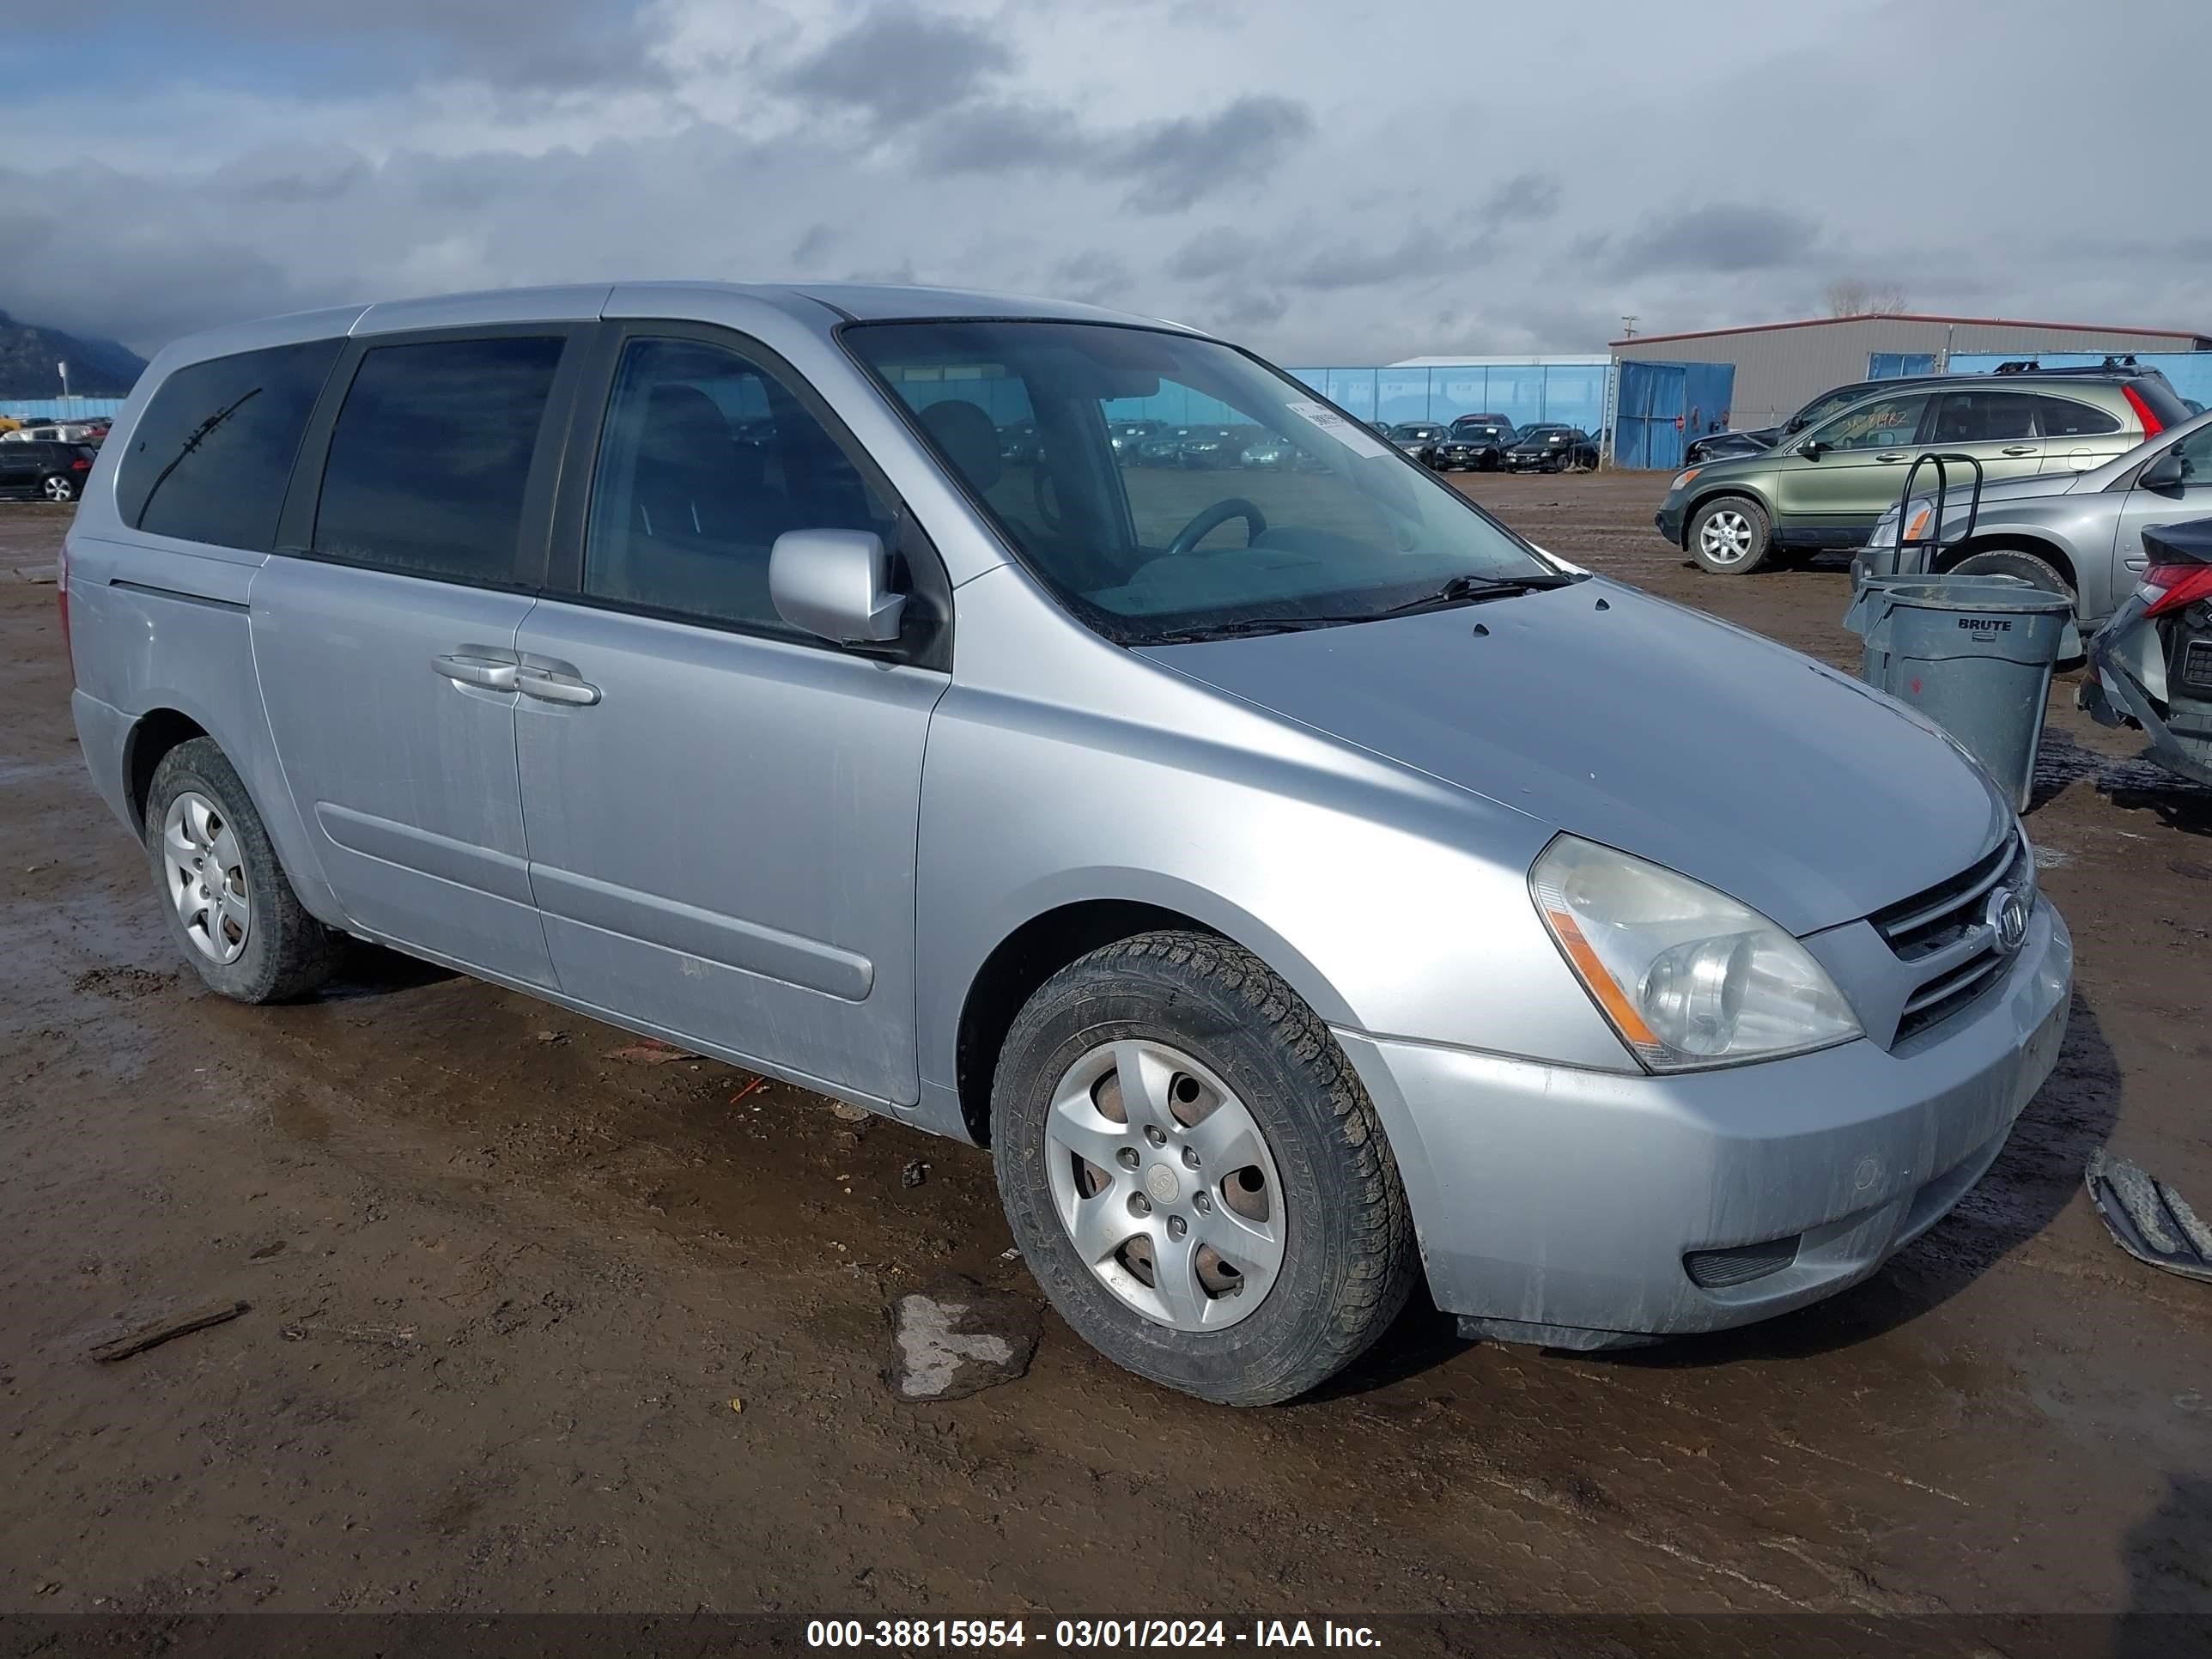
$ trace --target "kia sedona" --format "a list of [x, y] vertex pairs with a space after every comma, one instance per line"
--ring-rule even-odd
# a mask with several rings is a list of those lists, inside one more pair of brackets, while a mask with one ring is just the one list
[[[1020, 1256], [1071, 1329], [1130, 1371], [1214, 1401], [1258, 1405], [1310, 1391], [1376, 1341], [1419, 1284], [1471, 1333], [1565, 1348], [1602, 1349], [1743, 1324], [1834, 1295], [1937, 1221], [1984, 1172], [2054, 1062], [2068, 1010], [2072, 947], [2002, 792], [1936, 726], [1801, 654], [1544, 555], [1358, 422], [1246, 351], [1195, 331], [1080, 306], [931, 289], [661, 283], [529, 290], [345, 307], [203, 333], [163, 349], [118, 417], [68, 534], [61, 586], [77, 733], [96, 790], [143, 848], [149, 902], [200, 981], [247, 1004], [311, 996], [360, 939], [988, 1149]], [[1115, 465], [1115, 428], [1195, 406], [1290, 447], [1294, 465], [1204, 471]]]

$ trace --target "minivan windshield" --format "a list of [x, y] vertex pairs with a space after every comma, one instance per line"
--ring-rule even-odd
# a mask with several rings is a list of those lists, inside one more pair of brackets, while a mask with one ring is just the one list
[[[1293, 381], [1225, 344], [1164, 331], [1057, 319], [857, 323], [842, 331], [846, 345], [911, 412], [930, 445], [998, 525], [1024, 564], [1085, 624], [1122, 644], [1348, 623], [1567, 580], [1449, 486]], [[1168, 430], [1228, 436], [1219, 444], [1114, 447], [1109, 430], [1142, 418], [1176, 423]], [[1032, 420], [1042, 441], [1036, 458], [1002, 454], [999, 427]]]

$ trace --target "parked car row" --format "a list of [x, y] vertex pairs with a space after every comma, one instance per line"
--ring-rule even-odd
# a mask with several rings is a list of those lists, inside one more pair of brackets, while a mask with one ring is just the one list
[[[1914, 475], [1932, 482], [1933, 467], [1914, 465], [1923, 456], [1942, 455], [1954, 487], [1971, 479], [1991, 501], [2002, 489], [2025, 483], [2030, 495], [2071, 491], [2079, 478], [2191, 420], [2190, 410], [2158, 371], [2136, 368], [2044, 371], [2022, 364], [2015, 373], [1930, 377], [1856, 384], [1823, 394], [1780, 428], [1780, 441], [1735, 457], [1697, 461], [1677, 475], [1654, 519], [1657, 529], [1710, 573], [1741, 575], [1778, 556], [1860, 548]], [[1705, 454], [1720, 437], [1759, 434], [1717, 434], [1692, 447]], [[1997, 550], [1984, 537], [1974, 552]]]
[[97, 444], [104, 441], [112, 423], [106, 417], [79, 422], [23, 423], [0, 433], [0, 442], [39, 441]]

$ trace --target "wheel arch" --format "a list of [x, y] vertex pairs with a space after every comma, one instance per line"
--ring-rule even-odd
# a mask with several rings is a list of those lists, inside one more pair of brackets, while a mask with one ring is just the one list
[[1004, 1039], [1019, 1010], [1048, 978], [1089, 952], [1121, 939], [1159, 930], [1188, 931], [1223, 939], [1250, 951], [1285, 980], [1324, 1023], [1342, 1023], [1349, 1013], [1312, 963], [1251, 916], [1216, 915], [1218, 904], [1182, 902], [1182, 895], [1158, 894], [1148, 898], [1090, 896], [1066, 900], [1039, 910], [1008, 931], [987, 954], [969, 980], [957, 1018], [954, 1054], [955, 1083], [963, 1129], [980, 1146], [990, 1143], [992, 1088]]
[[204, 736], [218, 743], [203, 723], [178, 708], [163, 704], [137, 716], [126, 737], [125, 749], [125, 786], [133, 822], [143, 836], [145, 831], [145, 813], [153, 778], [163, 757], [182, 744]]
[[1682, 526], [1680, 544], [1686, 552], [1689, 549], [1692, 522], [1699, 513], [1717, 500], [1729, 496], [1742, 496], [1754, 501], [1767, 516], [1771, 531], [1774, 526], [1776, 510], [1771, 500], [1758, 487], [1724, 482], [1696, 493], [1683, 509]]
[[2019, 552], [2039, 558], [2055, 567], [2077, 594], [2080, 591], [2080, 575], [2075, 562], [2066, 550], [2056, 542], [2028, 532], [2013, 529], [1978, 534], [1945, 551], [1938, 571], [1946, 573], [1977, 554], [1996, 552]]

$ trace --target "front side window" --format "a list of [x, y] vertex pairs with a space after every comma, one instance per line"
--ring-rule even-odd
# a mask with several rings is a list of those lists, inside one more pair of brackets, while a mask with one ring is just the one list
[[[594, 598], [803, 638], [778, 616], [769, 592], [769, 562], [775, 539], [788, 530], [833, 528], [872, 531], [893, 542], [896, 519], [828, 431], [772, 373], [733, 349], [686, 339], [635, 339], [625, 348], [609, 404], [594, 477], [584, 561], [583, 590]], [[986, 434], [967, 436], [996, 452], [1002, 441], [986, 419]]]
[[1814, 426], [1869, 394], [1872, 388], [1863, 384], [1837, 389], [1823, 395], [1804, 407], [1785, 424], [1785, 431], [1795, 433]]
[[1929, 399], [1926, 393], [1875, 400], [1853, 408], [1809, 434], [1808, 441], [1818, 441], [1824, 448], [1844, 451], [1897, 447], [1911, 445]]
[[325, 463], [314, 532], [314, 550], [325, 557], [409, 574], [494, 586], [514, 581], [527, 477], [564, 341], [559, 337], [504, 337], [437, 341], [374, 348], [363, 355], [337, 417]]
[[254, 552], [271, 550], [287, 487], [307, 420], [345, 342], [331, 339], [236, 354], [184, 366], [161, 384], [131, 434], [117, 477], [118, 504], [123, 520], [146, 532]]
[[2212, 483], [2212, 425], [2207, 425], [2182, 440], [2174, 448], [2181, 463], [2185, 479], [2191, 484]]
[[[1560, 575], [1469, 502], [1363, 424], [1319, 403], [1303, 387], [1224, 344], [1166, 331], [1061, 321], [851, 325], [841, 338], [913, 414], [940, 459], [994, 517], [1025, 564], [1082, 620], [1108, 637], [1134, 645], [1226, 628], [1250, 631], [1366, 620], [1435, 595], [1455, 577], [1547, 585]], [[1108, 428], [1147, 417], [1176, 421], [1130, 463], [1116, 465]], [[1036, 424], [1036, 457], [1006, 457], [992, 441], [994, 421], [1017, 415]]]

